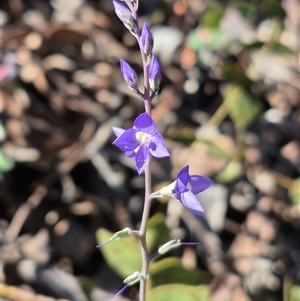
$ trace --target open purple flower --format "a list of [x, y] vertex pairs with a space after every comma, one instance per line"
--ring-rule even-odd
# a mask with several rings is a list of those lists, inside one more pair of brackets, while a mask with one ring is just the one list
[[196, 215], [203, 215], [204, 210], [201, 204], [195, 195], [205, 190], [210, 187], [213, 181], [203, 176], [195, 175], [189, 175], [189, 166], [185, 166], [185, 167], [181, 169], [176, 180], [168, 186], [161, 189], [160, 195], [166, 195], [174, 197], [178, 200], [186, 207]]
[[155, 124], [151, 116], [147, 113], [142, 113], [135, 119], [134, 123], [134, 127], [127, 130], [125, 130], [118, 128], [112, 128], [117, 136], [117, 139], [112, 143], [117, 146], [124, 151], [127, 157], [135, 157], [135, 161], [137, 170], [140, 175], [143, 172], [149, 162], [150, 157], [149, 152], [155, 157], [166, 157], [170, 155], [166, 147], [162, 136], [158, 132]]

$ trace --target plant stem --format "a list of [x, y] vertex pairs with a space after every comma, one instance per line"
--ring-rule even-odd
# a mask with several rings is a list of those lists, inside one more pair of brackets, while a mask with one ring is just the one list
[[149, 267], [149, 257], [146, 240], [146, 231], [148, 218], [149, 216], [151, 201], [150, 195], [151, 191], [151, 158], [148, 166], [145, 171], [145, 199], [142, 218], [141, 225], [139, 232], [139, 235], [141, 244], [142, 264], [142, 268], [141, 273], [143, 277], [140, 282], [140, 284], [139, 301], [145, 301], [146, 288], [146, 284]]
[[[141, 225], [139, 232], [141, 246], [142, 262], [142, 268], [141, 273], [143, 277], [140, 282], [139, 301], [145, 301], [146, 289], [146, 284], [149, 267], [149, 257], [146, 240], [146, 228], [150, 210], [151, 200], [150, 196], [151, 192], [151, 154], [150, 156], [150, 160], [148, 165], [145, 170], [145, 198], [142, 218]], [[148, 73], [148, 66], [147, 57], [143, 51], [140, 42], [140, 35], [137, 38], [139, 45], [142, 59], [143, 67], [144, 75], [143, 73], [144, 81], [144, 99], [145, 111], [151, 115], [151, 103], [149, 82]]]
[[[146, 233], [147, 223], [149, 216], [151, 201], [150, 195], [151, 193], [151, 154], [149, 163], [145, 170], [145, 195], [143, 212], [140, 229], [138, 235], [140, 239], [142, 260], [142, 268], [141, 270], [142, 278], [140, 282], [139, 301], [145, 301], [146, 293], [146, 283], [149, 269], [149, 265], [150, 261], [149, 256], [146, 239]], [[146, 112], [151, 115], [151, 100], [149, 80], [148, 71], [148, 59], [146, 55], [143, 50], [141, 43], [140, 36], [141, 33], [138, 25], [137, 8], [137, 3], [133, 5], [129, 0], [123, 0], [128, 6], [135, 20], [137, 29], [136, 36], [137, 41], [139, 46], [142, 60], [143, 68], [144, 89], [143, 98]]]

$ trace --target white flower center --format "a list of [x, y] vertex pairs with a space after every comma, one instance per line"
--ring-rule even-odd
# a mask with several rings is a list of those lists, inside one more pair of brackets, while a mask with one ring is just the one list
[[146, 133], [141, 132], [137, 132], [136, 135], [136, 139], [142, 144], [148, 145], [150, 143], [151, 139], [151, 135]]

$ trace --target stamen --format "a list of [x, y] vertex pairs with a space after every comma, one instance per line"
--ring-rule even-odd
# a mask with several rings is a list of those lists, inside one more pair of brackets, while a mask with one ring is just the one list
[[140, 144], [149, 144], [151, 140], [151, 135], [150, 135], [146, 133], [141, 132], [137, 132], [136, 135], [136, 139], [142, 143]]

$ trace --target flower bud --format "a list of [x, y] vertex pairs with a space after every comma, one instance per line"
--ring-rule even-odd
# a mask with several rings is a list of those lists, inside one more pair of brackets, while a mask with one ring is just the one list
[[142, 274], [140, 272], [136, 271], [135, 272], [123, 280], [123, 283], [130, 284], [128, 285], [133, 285], [139, 282], [142, 278]]
[[143, 51], [146, 55], [150, 55], [152, 53], [153, 45], [154, 45], [153, 36], [146, 23], [144, 23], [142, 30], [140, 41], [141, 41], [141, 46]]
[[150, 63], [148, 69], [149, 82], [151, 90], [156, 93], [158, 89], [161, 81], [161, 74], [160, 65], [158, 61], [158, 58], [154, 55], [153, 55]]
[[181, 240], [179, 239], [174, 239], [164, 244], [158, 248], [158, 252], [160, 255], [164, 254], [168, 252], [172, 249], [178, 248], [181, 244]]
[[136, 32], [136, 26], [134, 18], [132, 14], [128, 8], [121, 4], [117, 1], [113, 1], [114, 9], [115, 7], [115, 12], [116, 14], [123, 23], [129, 30], [132, 34], [135, 34]]
[[138, 90], [138, 77], [136, 73], [130, 66], [130, 65], [123, 60], [121, 58], [120, 63], [121, 67], [121, 71], [125, 80], [129, 87], [129, 88], [135, 92], [139, 91]]
[[128, 227], [124, 228], [124, 229], [117, 232], [108, 240], [110, 241], [117, 240], [121, 238], [127, 237], [131, 235], [132, 235], [132, 230], [129, 228]]

